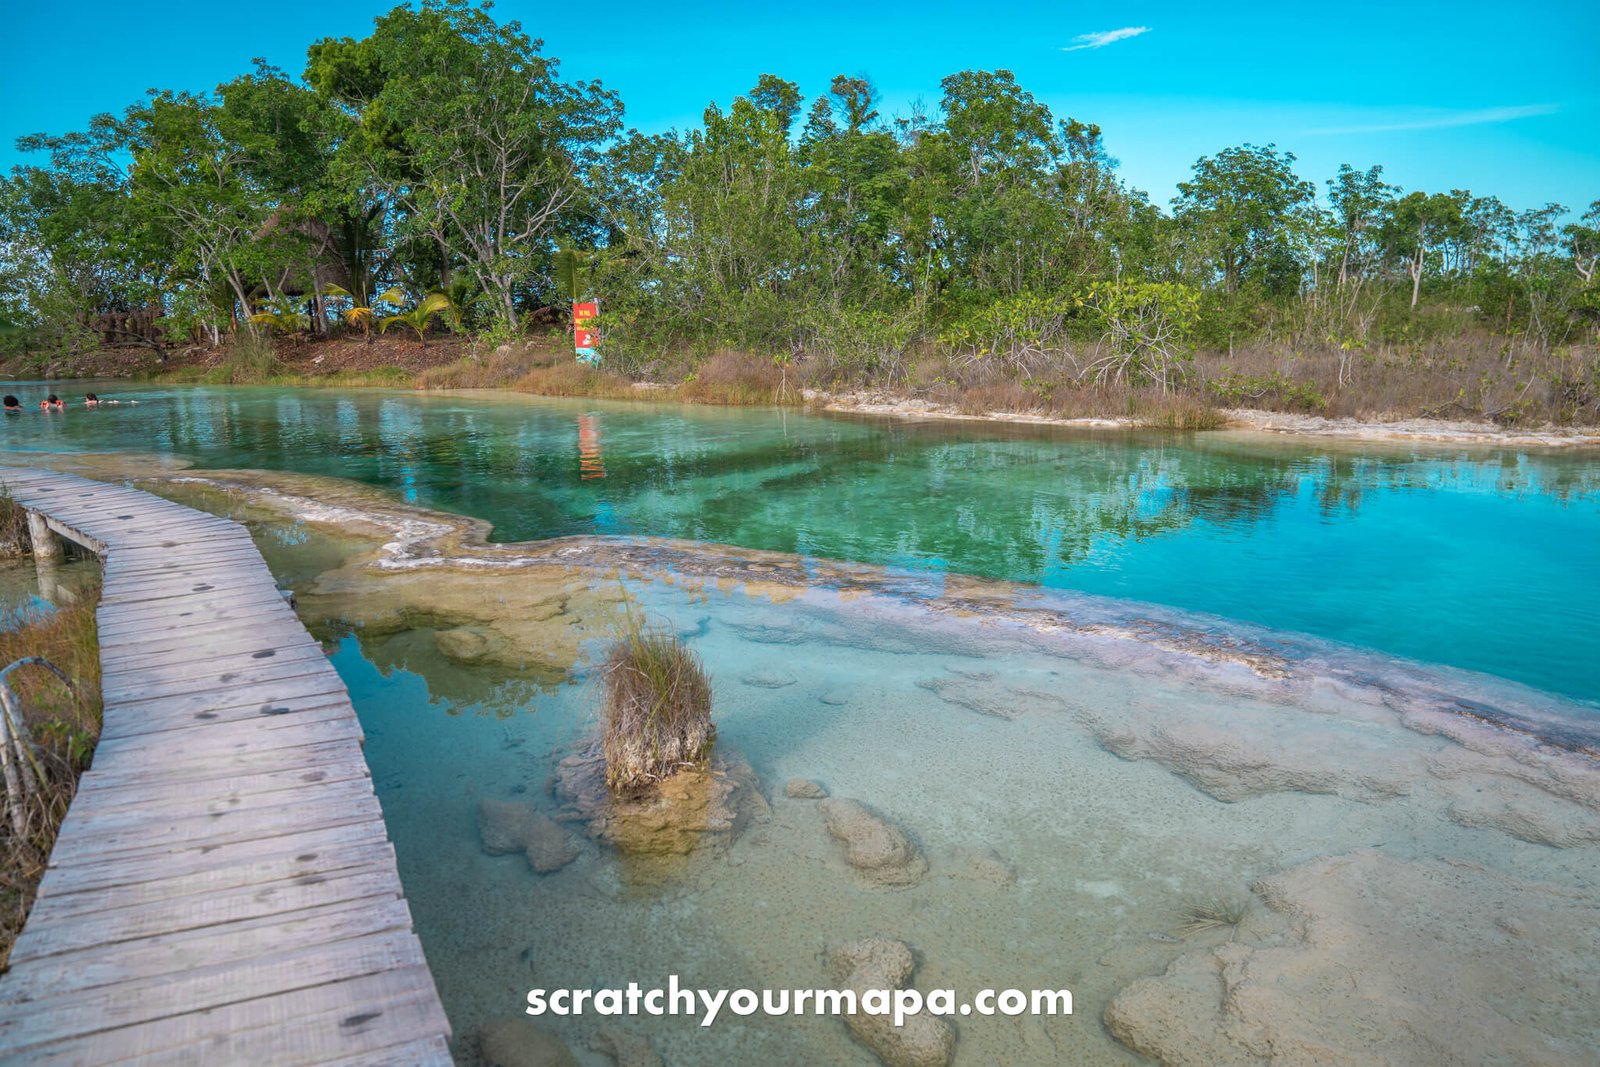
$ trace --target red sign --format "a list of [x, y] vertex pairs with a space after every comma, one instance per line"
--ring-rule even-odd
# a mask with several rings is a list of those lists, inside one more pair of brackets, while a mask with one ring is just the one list
[[574, 302], [573, 307], [573, 316], [575, 335], [575, 347], [578, 352], [584, 354], [592, 354], [596, 341], [595, 331], [591, 324], [598, 314], [597, 304], [593, 302]]

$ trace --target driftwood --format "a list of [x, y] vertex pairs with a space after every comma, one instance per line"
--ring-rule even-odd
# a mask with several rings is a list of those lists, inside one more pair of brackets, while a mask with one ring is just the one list
[[49, 661], [39, 657], [25, 657], [0, 670], [0, 773], [4, 777], [9, 815], [13, 833], [17, 839], [25, 838], [27, 830], [27, 812], [30, 800], [48, 783], [47, 773], [39, 758], [24, 716], [21, 701], [5, 679], [11, 672], [21, 667], [31, 665], [41, 666], [52, 672], [75, 694], [75, 687], [65, 673]]

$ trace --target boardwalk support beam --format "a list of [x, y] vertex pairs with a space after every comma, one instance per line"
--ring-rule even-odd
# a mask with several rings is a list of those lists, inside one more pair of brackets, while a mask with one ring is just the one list
[[41, 563], [51, 563], [60, 562], [64, 557], [64, 547], [48, 523], [45, 515], [39, 511], [29, 510], [27, 514], [32, 549], [36, 560]]

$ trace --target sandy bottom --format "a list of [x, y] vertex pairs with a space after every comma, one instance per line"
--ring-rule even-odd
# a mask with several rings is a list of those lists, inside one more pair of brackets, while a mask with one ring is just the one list
[[[720, 745], [752, 763], [772, 814], [681, 865], [631, 860], [569, 828], [580, 858], [555, 874], [535, 875], [522, 855], [487, 855], [477, 825], [482, 799], [515, 800], [560, 817], [548, 783], [557, 763], [593, 729], [598, 693], [583, 675], [553, 689], [448, 661], [429, 627], [347, 639], [335, 656], [369, 732], [368, 750], [421, 936], [469, 1062], [478, 1026], [518, 1011], [527, 988], [663, 984], [670, 973], [697, 987], [825, 986], [827, 944], [865, 936], [899, 939], [915, 948], [919, 988], [1072, 988], [1077, 1004], [1072, 1019], [960, 1019], [956, 1063], [1130, 1062], [1130, 1046], [1170, 1062], [1435, 1062], [1455, 1054], [1477, 1061], [1581, 1063], [1600, 1036], [1600, 1013], [1582, 992], [1600, 978], [1600, 857], [1594, 776], [1573, 756], [1547, 753], [1535, 786], [1526, 754], [1417, 731], [1382, 697], [1265, 681], [1242, 669], [1185, 669], [1160, 652], [1137, 664], [1063, 653], [1033, 635], [968, 619], [934, 619], [877, 597], [848, 602], [822, 590], [788, 602], [636, 581], [628, 593], [686, 635], [714, 673]], [[672, 1063], [874, 1063], [836, 1019], [723, 1019], [708, 1031], [681, 1020], [622, 1020]], [[817, 779], [834, 796], [858, 799], [902, 829], [928, 858], [928, 875], [910, 888], [884, 889], [856, 876], [813, 802], [783, 795], [789, 777]], [[1187, 903], [1216, 896], [1249, 904], [1242, 926], [1182, 937]], [[615, 1019], [545, 1020], [544, 1026], [579, 1052]], [[1441, 1013], [1476, 1015], [1481, 1025], [1401, 1039]], [[1269, 998], [1254, 1005], [1238, 991], [1270, 963]], [[1378, 981], [1409, 966], [1409, 982]]]

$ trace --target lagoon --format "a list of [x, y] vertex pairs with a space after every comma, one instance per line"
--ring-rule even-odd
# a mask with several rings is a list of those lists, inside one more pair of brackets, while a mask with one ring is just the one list
[[[4, 451], [155, 452], [208, 468], [248, 468], [338, 476], [381, 488], [396, 500], [487, 520], [500, 542], [592, 533], [673, 537], [885, 565], [930, 578], [954, 572], [1156, 604], [1347, 643], [1420, 661], [1479, 671], [1600, 705], [1600, 450], [1345, 442], [1226, 432], [1177, 435], [850, 418], [774, 409], [724, 409], [541, 398], [268, 388], [148, 387], [120, 383], [97, 386], [101, 396], [139, 402], [45, 417], [33, 410], [0, 423]], [[42, 387], [7, 382], [5, 390], [26, 396]]]

